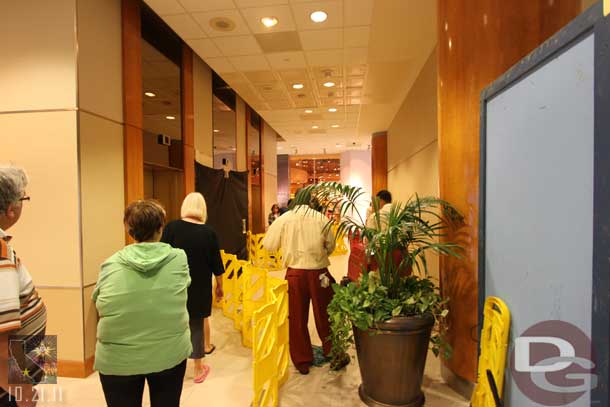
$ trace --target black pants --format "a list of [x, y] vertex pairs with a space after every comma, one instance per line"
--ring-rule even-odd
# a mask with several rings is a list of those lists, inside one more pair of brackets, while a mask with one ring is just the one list
[[151, 407], [179, 407], [182, 388], [186, 367], [186, 360], [172, 368], [161, 372], [143, 375], [123, 376], [106, 375], [100, 374], [100, 378], [106, 401], [109, 407], [141, 407], [143, 395], [145, 380], [148, 382], [151, 405]]

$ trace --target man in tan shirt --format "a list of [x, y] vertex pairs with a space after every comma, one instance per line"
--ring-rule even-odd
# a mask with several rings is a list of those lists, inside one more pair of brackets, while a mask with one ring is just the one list
[[328, 256], [332, 253], [335, 247], [335, 239], [330, 228], [324, 229], [329, 220], [319, 212], [305, 205], [299, 205], [281, 216], [270, 226], [263, 241], [265, 248], [271, 252], [282, 248], [284, 264], [287, 268], [286, 278], [289, 288], [289, 334], [291, 359], [301, 374], [308, 374], [313, 361], [313, 353], [308, 328], [309, 302], [312, 301], [316, 327], [323, 344], [324, 354], [329, 357], [331, 349], [329, 319], [327, 309], [333, 295], [332, 284], [336, 282], [328, 271], [330, 263]]

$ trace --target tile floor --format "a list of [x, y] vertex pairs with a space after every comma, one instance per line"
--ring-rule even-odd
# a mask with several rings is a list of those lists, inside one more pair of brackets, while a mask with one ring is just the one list
[[[241, 346], [240, 334], [232, 327], [232, 321], [228, 320], [218, 311], [212, 317], [212, 341], [218, 348], [207, 360], [212, 369], [206, 382], [197, 385], [193, 383], [192, 364], [188, 366], [182, 397], [182, 407], [204, 406], [245, 407], [250, 405], [252, 397], [251, 350]], [[299, 375], [293, 367], [290, 378], [280, 391], [280, 406], [285, 407], [314, 407], [365, 406], [358, 398], [357, 388], [360, 382], [357, 361], [354, 359], [347, 369], [341, 372], [330, 372], [328, 366], [312, 369], [308, 376]], [[58, 385], [46, 385], [40, 386], [50, 401], [37, 403], [41, 407], [105, 407], [104, 396], [96, 373], [85, 379], [59, 378]], [[447, 387], [440, 378], [440, 362], [430, 355], [426, 369], [424, 391], [427, 399], [426, 407], [465, 407], [469, 404], [460, 396]], [[331, 272], [338, 281], [346, 272], [347, 256], [332, 257]], [[319, 344], [312, 317], [310, 317], [310, 330], [313, 342]], [[56, 395], [60, 389], [62, 401], [53, 401], [51, 396], [55, 389]], [[148, 398], [145, 393], [145, 406], [149, 406]]]

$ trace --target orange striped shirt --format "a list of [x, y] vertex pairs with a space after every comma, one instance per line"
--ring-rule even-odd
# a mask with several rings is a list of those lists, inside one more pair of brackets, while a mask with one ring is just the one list
[[9, 238], [0, 228], [0, 333], [11, 333], [11, 335], [19, 335], [30, 336], [44, 334], [46, 326], [46, 309], [33, 284], [31, 276], [8, 242]]

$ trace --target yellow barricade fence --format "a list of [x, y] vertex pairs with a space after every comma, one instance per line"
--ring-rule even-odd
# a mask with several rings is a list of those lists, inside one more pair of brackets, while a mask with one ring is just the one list
[[337, 231], [338, 227], [335, 225], [332, 226], [332, 231], [333, 233], [336, 237], [336, 244], [335, 249], [331, 255], [332, 256], [340, 255], [344, 255], [348, 253], [349, 249], [346, 243], [345, 235], [343, 233], [339, 236], [337, 236]]
[[281, 253], [281, 251], [275, 252], [270, 252], [265, 249], [262, 242], [266, 234], [253, 234], [248, 231], [247, 242], [247, 248], [250, 262], [255, 266], [265, 268], [274, 271], [283, 269], [283, 263]]
[[471, 399], [471, 407], [495, 407], [495, 402], [487, 376], [487, 370], [491, 371], [495, 380], [499, 397], [502, 398], [507, 351], [510, 326], [510, 311], [504, 302], [500, 299], [496, 297], [488, 297], [485, 303], [483, 327], [481, 334], [480, 344], [481, 350], [478, 367], [478, 380]]
[[244, 266], [244, 272], [242, 278], [243, 317], [241, 322], [242, 344], [246, 347], [252, 348], [253, 345], [252, 340], [252, 317], [255, 311], [263, 306], [267, 303], [266, 286], [268, 271], [264, 269], [248, 264]]
[[253, 372], [254, 394], [253, 407], [278, 407], [278, 398], [279, 388], [288, 378], [288, 364], [289, 360], [288, 337], [288, 289], [287, 282], [269, 277], [267, 287], [267, 295], [268, 303], [254, 312], [252, 319], [253, 327]]
[[243, 346], [252, 348], [253, 356], [253, 370], [254, 392], [253, 407], [278, 407], [278, 388], [288, 380], [289, 368], [288, 285], [286, 281], [268, 276], [269, 269], [260, 267], [244, 261], [238, 260], [236, 256], [220, 251], [225, 271], [223, 279], [224, 298], [219, 301], [214, 300], [215, 306], [222, 308], [223, 314], [232, 320], [235, 328], [241, 332]]

